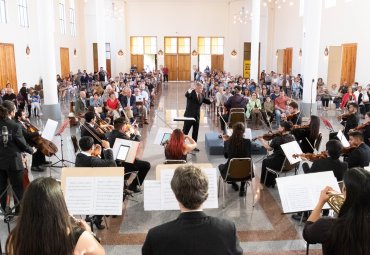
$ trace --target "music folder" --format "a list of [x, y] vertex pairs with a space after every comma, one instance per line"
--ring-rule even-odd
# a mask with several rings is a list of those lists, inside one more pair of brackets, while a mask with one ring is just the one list
[[163, 145], [170, 137], [173, 131], [173, 130], [169, 128], [165, 128], [161, 127], [162, 128], [159, 128], [157, 132], [154, 140], [154, 144], [159, 145]]
[[113, 155], [115, 160], [123, 160], [116, 157], [120, 156], [121, 158], [125, 158], [124, 161], [128, 163], [134, 163], [137, 152], [140, 143], [135, 141], [117, 138], [114, 144], [112, 149], [113, 151]]
[[171, 137], [171, 133], [164, 133], [161, 141], [161, 145], [164, 145], [166, 142], [167, 144], [167, 142], [170, 138]]
[[176, 117], [172, 120], [175, 121], [196, 121], [196, 119], [192, 117]]

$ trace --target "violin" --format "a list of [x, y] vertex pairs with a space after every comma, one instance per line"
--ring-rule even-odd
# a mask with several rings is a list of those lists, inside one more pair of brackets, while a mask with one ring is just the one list
[[337, 117], [339, 122], [341, 119], [343, 121], [347, 121], [348, 118], [354, 114], [356, 113], [346, 113], [341, 115], [340, 115]]
[[113, 127], [111, 126], [105, 121], [100, 118], [99, 114], [96, 114], [95, 112], [96, 118], [96, 122], [99, 127], [100, 131], [103, 133], [111, 132], [113, 129]]
[[310, 125], [293, 125], [292, 130], [309, 129], [310, 127]]
[[279, 131], [275, 132], [271, 132], [264, 134], [264, 135], [253, 138], [252, 141], [256, 141], [257, 139], [262, 138], [267, 141], [269, 141], [276, 137], [283, 136], [283, 133]]
[[284, 119], [287, 121], [292, 121], [296, 116], [300, 114], [300, 112], [298, 112], [296, 113], [290, 114], [285, 116]]
[[[38, 136], [32, 137], [32, 141], [34, 142], [36, 146], [35, 147], [41, 151], [44, 155], [49, 157], [53, 155], [55, 155], [58, 150], [57, 146], [52, 142], [45, 139], [39, 135]], [[38, 132], [40, 131], [28, 121], [24, 123], [25, 124], [29, 133], [33, 133]]]
[[97, 144], [94, 146], [94, 149], [91, 154], [92, 157], [99, 157], [100, 159], [101, 155], [101, 146]]
[[342, 148], [341, 153], [345, 155], [347, 155], [351, 153], [351, 152], [357, 148], [356, 146], [349, 146], [351, 147], [346, 147]]
[[314, 161], [319, 159], [323, 159], [328, 157], [328, 155], [327, 151], [323, 151], [321, 152], [316, 154], [314, 153], [310, 153], [296, 154], [292, 154], [293, 158], [297, 158], [299, 157], [304, 158], [310, 161]]
[[350, 130], [351, 132], [354, 131], [360, 131], [364, 129], [368, 126], [370, 125], [370, 120], [369, 122], [361, 124], [362, 125], [359, 125], [356, 127]]

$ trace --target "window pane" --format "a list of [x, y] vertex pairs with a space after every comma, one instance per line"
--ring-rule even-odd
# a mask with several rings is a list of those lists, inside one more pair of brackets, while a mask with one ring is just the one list
[[165, 53], [177, 53], [177, 38], [173, 38], [171, 37], [169, 38], [165, 38]]
[[7, 23], [6, 14], [6, 7], [5, 0], [0, 0], [0, 23]]

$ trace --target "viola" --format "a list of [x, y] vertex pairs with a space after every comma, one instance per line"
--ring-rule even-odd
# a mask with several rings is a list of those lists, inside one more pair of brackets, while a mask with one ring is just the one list
[[354, 114], [356, 113], [346, 113], [341, 115], [340, 115], [337, 117], [339, 122], [341, 119], [343, 121], [347, 121], [348, 118]]
[[308, 129], [311, 127], [308, 125], [293, 125], [292, 130]]
[[351, 131], [360, 131], [364, 129], [368, 126], [370, 125], [370, 120], [369, 122], [361, 124], [362, 125], [359, 125], [356, 127], [350, 130]]
[[267, 141], [269, 141], [276, 137], [283, 136], [283, 133], [279, 131], [275, 132], [271, 132], [264, 134], [264, 135], [253, 138], [252, 141], [256, 141], [257, 139], [262, 138]]

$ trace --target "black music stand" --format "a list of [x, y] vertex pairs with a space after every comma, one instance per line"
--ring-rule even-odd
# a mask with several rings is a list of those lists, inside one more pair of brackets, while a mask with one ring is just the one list
[[[63, 162], [67, 162], [71, 164], [75, 164], [76, 163], [64, 159], [63, 146], [63, 139], [62, 134], [67, 127], [70, 121], [68, 118], [67, 120], [65, 120], [59, 129], [56, 133], [55, 135], [60, 137], [61, 145], [61, 158], [59, 158], [55, 153], [54, 155], [58, 160], [58, 161], [54, 163], [49, 167], [53, 167], [60, 168], [67, 167], [67, 165]], [[62, 164], [59, 166], [56, 165], [60, 163]]]

